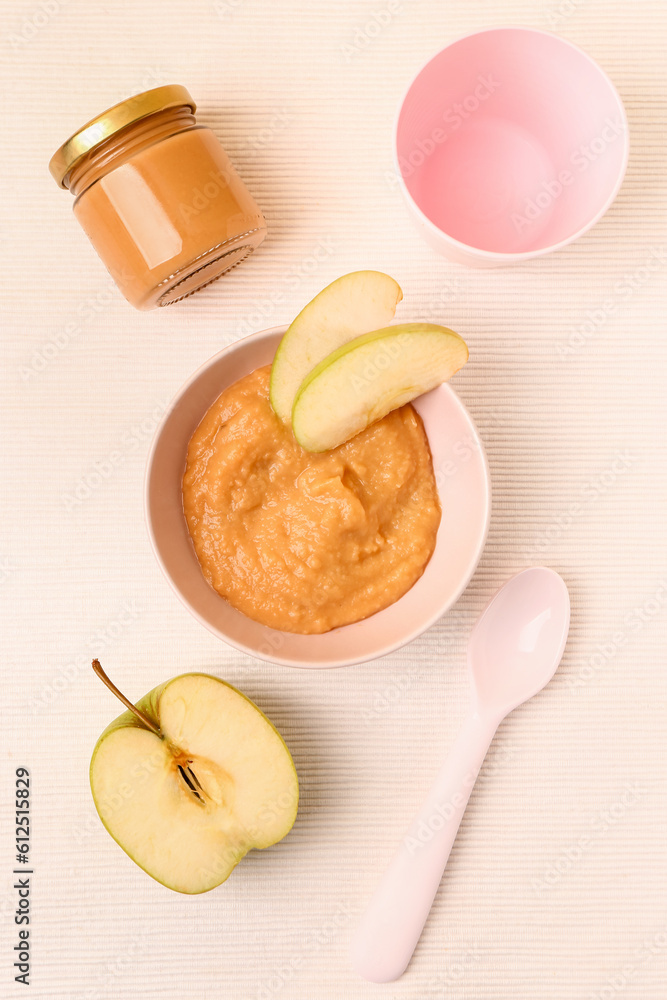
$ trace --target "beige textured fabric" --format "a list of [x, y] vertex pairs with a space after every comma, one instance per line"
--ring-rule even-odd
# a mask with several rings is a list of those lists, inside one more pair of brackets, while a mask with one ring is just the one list
[[[29, 766], [33, 782], [32, 998], [209, 1000], [372, 998], [474, 1000], [663, 1000], [667, 992], [667, 875], [665, 859], [667, 543], [665, 137], [667, 8], [662, 0], [399, 1], [193, 0], [189, 3], [24, 0], [5, 7], [2, 34], [2, 377], [3, 517], [0, 532], [3, 644], [0, 894], [0, 995], [26, 995], [13, 980], [13, 787], [15, 766]], [[444, 321], [467, 337], [472, 359], [455, 383], [487, 443], [495, 505], [490, 536], [479, 570], [457, 607], [416, 643], [381, 662], [330, 672], [299, 671], [255, 662], [211, 637], [179, 606], [152, 557], [141, 513], [144, 464], [155, 423], [172, 395], [199, 364], [241, 334], [286, 321], [326, 282], [356, 267], [379, 267], [397, 277], [405, 292], [400, 315]], [[394, 112], [410, 77], [437, 47], [475, 27], [516, 23], [551, 29], [584, 47], [611, 74], [628, 108], [632, 148], [627, 179], [612, 210], [589, 235], [559, 254], [510, 271], [470, 272], [438, 258], [415, 234], [398, 192], [388, 182]], [[87, 667], [96, 654], [128, 695], [138, 697], [164, 678], [193, 668], [220, 674], [253, 697], [285, 735], [299, 770], [303, 803], [288, 840], [247, 858], [224, 886], [200, 898], [178, 897], [142, 874], [103, 831], [93, 808], [86, 775], [92, 746], [117, 707]], [[183, 82], [199, 102], [201, 119], [215, 129], [267, 216], [271, 236], [253, 259], [182, 305], [148, 314], [135, 313], [116, 293], [46, 169], [50, 154], [72, 129], [119, 98], [163, 82]], [[356, 980], [346, 961], [349, 931], [463, 719], [466, 699], [465, 648], [468, 631], [490, 595], [511, 573], [542, 561], [564, 574], [574, 602], [571, 636], [562, 666], [549, 689], [503, 724], [464, 820], [444, 881], [412, 966], [401, 981], [381, 989]], [[366, 29], [377, 11], [388, 11], [383, 30]], [[591, 313], [594, 331], [577, 335]], [[614, 314], [598, 318], [610, 298]]]

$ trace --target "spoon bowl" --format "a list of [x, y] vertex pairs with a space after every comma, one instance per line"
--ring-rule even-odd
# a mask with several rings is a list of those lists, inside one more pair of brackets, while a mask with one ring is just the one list
[[478, 620], [471, 635], [468, 650], [468, 664], [479, 710], [504, 716], [539, 692], [552, 678], [562, 657], [569, 629], [570, 603], [566, 585], [558, 574], [546, 567], [535, 567], [523, 571], [512, 578], [498, 591]]

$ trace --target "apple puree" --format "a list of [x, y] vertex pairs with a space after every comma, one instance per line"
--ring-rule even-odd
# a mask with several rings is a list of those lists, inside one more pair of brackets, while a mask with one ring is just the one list
[[183, 483], [184, 513], [204, 576], [217, 592], [247, 616], [274, 629], [305, 634], [319, 633], [366, 618], [392, 604], [410, 589], [423, 572], [433, 552], [441, 514], [429, 446], [421, 420], [411, 405], [402, 406], [334, 450], [314, 455], [302, 449], [272, 409], [268, 399], [270, 367], [266, 365], [243, 378], [224, 391], [208, 411], [190, 441]]

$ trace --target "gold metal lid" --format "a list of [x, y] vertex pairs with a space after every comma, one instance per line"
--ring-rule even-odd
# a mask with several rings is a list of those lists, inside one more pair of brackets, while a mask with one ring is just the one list
[[68, 189], [68, 177], [72, 169], [79, 160], [98, 145], [120, 130], [154, 113], [168, 108], [186, 105], [195, 111], [196, 105], [186, 88], [179, 85], [166, 85], [143, 92], [117, 104], [92, 119], [68, 138], [52, 157], [49, 164], [50, 171], [57, 183], [63, 188]]

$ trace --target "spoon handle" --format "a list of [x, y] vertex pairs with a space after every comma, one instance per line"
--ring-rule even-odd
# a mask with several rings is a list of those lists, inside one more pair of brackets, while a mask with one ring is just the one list
[[353, 939], [351, 953], [352, 966], [363, 978], [377, 983], [393, 981], [405, 971], [418, 941], [430, 910], [476, 778], [499, 722], [473, 712], [466, 719], [438, 776], [374, 894]]

